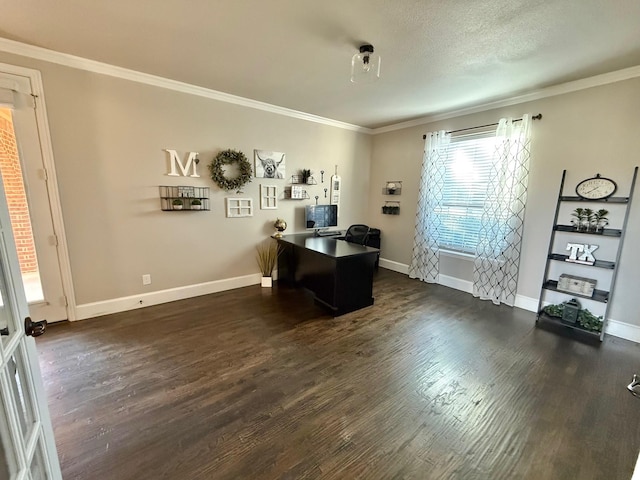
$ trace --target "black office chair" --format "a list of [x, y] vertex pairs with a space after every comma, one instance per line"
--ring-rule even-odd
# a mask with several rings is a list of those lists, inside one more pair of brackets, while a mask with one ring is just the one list
[[354, 224], [349, 227], [344, 237], [345, 241], [362, 245], [366, 245], [370, 229], [367, 225], [361, 224]]

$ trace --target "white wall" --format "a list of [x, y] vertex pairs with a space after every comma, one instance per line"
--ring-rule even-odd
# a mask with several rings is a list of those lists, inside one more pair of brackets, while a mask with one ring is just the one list
[[[345, 229], [352, 223], [361, 223], [367, 215], [367, 204], [361, 200], [368, 195], [371, 140], [369, 135], [148, 85], [0, 52], [0, 62], [39, 70], [42, 74], [77, 305], [92, 304], [126, 298], [116, 309], [132, 308], [139, 303], [129, 297], [188, 286], [258, 274], [254, 246], [274, 232], [272, 225], [277, 216], [289, 223], [286, 233], [303, 230], [303, 207], [316, 201], [281, 200], [278, 210], [259, 210], [259, 179], [255, 179], [243, 189], [244, 195], [254, 198], [255, 214], [252, 218], [225, 219], [225, 197], [236, 195], [220, 190], [209, 177], [207, 166], [220, 150], [229, 148], [242, 150], [253, 164], [253, 149], [280, 151], [287, 154], [287, 180], [268, 181], [284, 188], [290, 175], [302, 168], [311, 168], [320, 182], [319, 170], [325, 170], [325, 183], [309, 188], [311, 196], [320, 195], [320, 203], [328, 203], [323, 192], [337, 164], [344, 183], [338, 227]], [[164, 212], [160, 210], [158, 185], [190, 185], [211, 187], [211, 212]], [[169, 177], [167, 148], [176, 150], [181, 156], [190, 151], [200, 152], [199, 179]], [[152, 274], [152, 286], [142, 286], [141, 274]], [[99, 309], [91, 309], [93, 314], [106, 312]]]
[[[634, 166], [640, 164], [640, 93], [640, 78], [628, 80], [535, 101], [376, 135], [373, 142], [370, 201], [370, 222], [383, 230], [382, 258], [401, 264], [410, 264], [419, 180], [424, 142], [421, 135], [431, 131], [456, 129], [496, 122], [501, 117], [519, 117], [525, 113], [543, 113], [543, 119], [533, 123], [529, 195], [526, 212], [518, 294], [524, 297], [538, 300], [562, 169], [567, 169], [567, 185], [572, 189], [581, 180], [600, 173], [617, 181], [620, 195], [627, 195]], [[640, 256], [635, 252], [640, 240], [640, 197], [635, 197], [620, 266], [614, 300], [609, 313], [612, 319], [640, 326], [640, 299], [636, 293], [640, 267]], [[396, 199], [401, 201], [401, 216], [382, 215], [380, 208], [385, 198], [381, 192], [386, 180], [403, 180], [403, 193]], [[442, 260], [441, 273], [467, 282], [472, 280], [472, 264], [469, 260], [446, 257]], [[564, 224], [569, 222], [568, 211], [564, 218]]]

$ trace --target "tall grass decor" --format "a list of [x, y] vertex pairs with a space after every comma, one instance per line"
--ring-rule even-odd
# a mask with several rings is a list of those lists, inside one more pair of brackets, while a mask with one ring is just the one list
[[256, 246], [256, 259], [262, 275], [262, 286], [271, 287], [272, 285], [272, 273], [275, 267], [279, 253], [279, 247], [276, 241], [270, 239], [261, 243]]

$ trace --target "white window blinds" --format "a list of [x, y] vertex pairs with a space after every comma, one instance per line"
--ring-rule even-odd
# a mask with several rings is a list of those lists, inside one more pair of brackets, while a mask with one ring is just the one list
[[487, 196], [487, 188], [492, 168], [492, 160], [495, 149], [496, 140], [493, 132], [476, 135], [453, 138], [447, 146], [445, 161], [446, 168], [441, 206], [434, 213], [438, 215], [440, 220], [438, 229], [439, 243], [440, 247], [474, 254], [477, 245], [481, 219], [484, 203]]

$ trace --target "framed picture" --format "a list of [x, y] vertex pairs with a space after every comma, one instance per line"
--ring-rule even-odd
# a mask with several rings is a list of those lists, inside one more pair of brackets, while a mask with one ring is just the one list
[[231, 218], [248, 217], [253, 216], [253, 199], [247, 198], [228, 197], [226, 200], [227, 206], [226, 213], [226, 217]]
[[286, 153], [260, 150], [254, 150], [255, 162], [255, 178], [285, 179], [286, 156]]
[[273, 185], [260, 185], [261, 193], [261, 200], [260, 209], [277, 209], [278, 205], [277, 204], [278, 197], [277, 186]]

